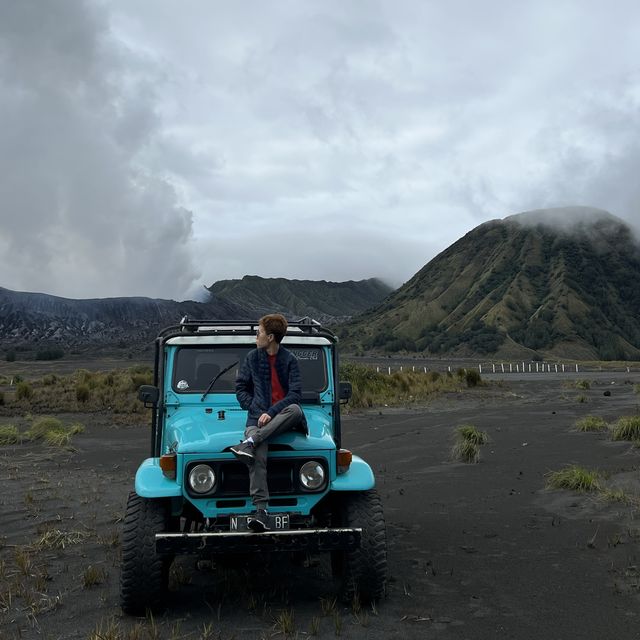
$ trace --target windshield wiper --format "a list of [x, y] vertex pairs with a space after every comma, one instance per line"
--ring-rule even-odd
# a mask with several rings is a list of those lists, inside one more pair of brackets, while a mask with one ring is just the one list
[[220, 377], [231, 369], [239, 363], [239, 361], [236, 361], [217, 374], [212, 380], [207, 388], [203, 394], [201, 398], [202, 403], [206, 397], [212, 389], [215, 383]]

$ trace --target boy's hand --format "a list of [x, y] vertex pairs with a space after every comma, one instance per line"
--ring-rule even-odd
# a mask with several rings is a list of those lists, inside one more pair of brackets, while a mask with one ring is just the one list
[[264, 413], [259, 417], [258, 422], [258, 427], [261, 427], [267, 424], [271, 420], [271, 416], [268, 413]]

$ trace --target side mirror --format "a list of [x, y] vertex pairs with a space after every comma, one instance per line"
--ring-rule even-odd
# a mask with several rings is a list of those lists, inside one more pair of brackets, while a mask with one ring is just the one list
[[350, 399], [352, 395], [352, 384], [349, 382], [340, 381], [339, 386], [339, 400], [346, 403]]
[[159, 391], [158, 387], [151, 385], [141, 385], [138, 390], [138, 399], [143, 402], [146, 408], [155, 408], [158, 402], [159, 398]]

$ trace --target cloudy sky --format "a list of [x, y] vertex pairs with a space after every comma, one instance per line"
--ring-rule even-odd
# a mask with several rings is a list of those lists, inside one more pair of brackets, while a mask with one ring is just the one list
[[640, 4], [630, 0], [352, 0], [211, 2], [207, 0], [0, 0], [0, 286], [16, 290], [37, 291], [74, 298], [134, 295], [180, 299], [200, 295], [204, 284], [245, 275], [340, 280], [381, 277], [394, 285], [401, 284], [438, 253], [481, 222], [532, 209], [570, 205], [601, 207], [635, 225], [640, 221]]

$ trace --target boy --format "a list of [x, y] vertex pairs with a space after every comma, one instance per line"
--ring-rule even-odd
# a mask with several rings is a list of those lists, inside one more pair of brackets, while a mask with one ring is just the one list
[[248, 527], [255, 532], [263, 532], [270, 529], [267, 508], [269, 496], [267, 481], [267, 466], [268, 440], [281, 433], [296, 429], [308, 434], [306, 420], [299, 405], [302, 391], [302, 384], [297, 360], [292, 353], [280, 345], [288, 326], [286, 319], [281, 314], [270, 314], [260, 318], [256, 340], [256, 349], [248, 353], [242, 365], [236, 380], [236, 395], [241, 407], [248, 412], [243, 441], [230, 449], [236, 457], [246, 463], [249, 469], [250, 491], [256, 511], [248, 520]]

